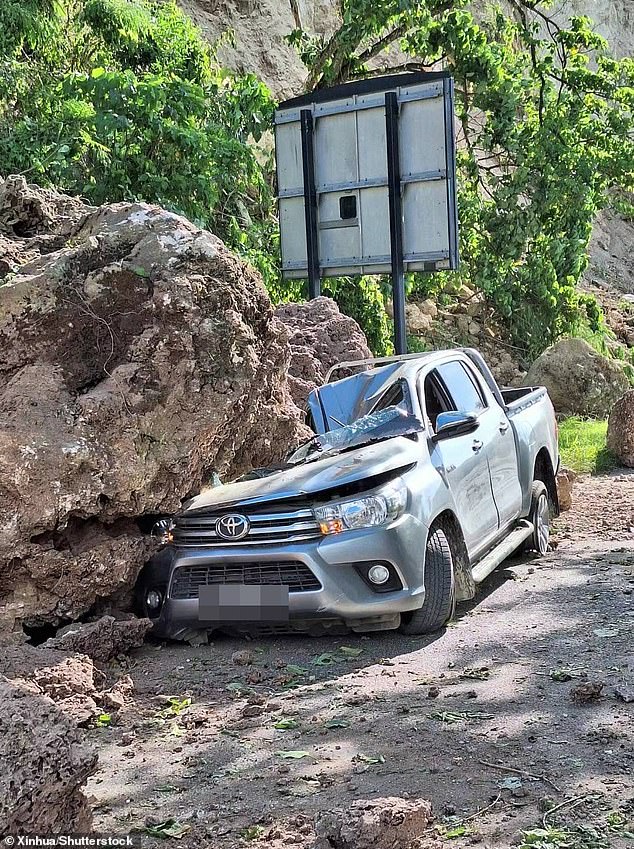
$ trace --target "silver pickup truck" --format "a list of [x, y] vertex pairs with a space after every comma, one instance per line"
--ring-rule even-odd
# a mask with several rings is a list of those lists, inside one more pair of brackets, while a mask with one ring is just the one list
[[193, 630], [262, 625], [303, 630], [344, 625], [359, 632], [398, 628], [409, 635], [436, 631], [452, 617], [456, 602], [474, 597], [477, 585], [510, 554], [523, 547], [543, 554], [548, 548], [550, 518], [558, 513], [556, 474], [558, 467], [557, 423], [545, 388], [500, 389], [477, 350], [459, 349], [340, 365], [349, 375], [326, 384], [309, 397], [308, 421], [317, 434], [276, 469], [258, 470], [233, 483], [215, 486], [190, 500], [179, 514], [161, 524], [165, 546], [143, 569], [136, 589], [140, 610], [154, 620], [157, 636], [180, 638]]

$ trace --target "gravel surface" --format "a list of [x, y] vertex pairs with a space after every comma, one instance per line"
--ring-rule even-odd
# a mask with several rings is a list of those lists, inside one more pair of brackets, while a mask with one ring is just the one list
[[183, 847], [312, 847], [314, 814], [362, 799], [396, 797], [430, 800], [436, 821], [418, 840], [418, 847], [505, 847], [529, 845], [542, 849], [590, 849], [631, 847], [634, 816], [634, 660], [631, 637], [634, 620], [634, 473], [581, 478], [575, 485], [573, 510], [558, 519], [553, 550], [545, 558], [509, 561], [482, 586], [475, 602], [460, 608], [456, 619], [446, 630], [425, 638], [386, 633], [368, 636], [217, 638], [209, 645], [149, 644], [111, 668], [112, 675], [131, 674], [136, 692], [110, 726], [90, 730], [100, 750], [100, 768], [88, 787], [96, 799], [95, 830], [120, 834], [150, 829], [144, 845], [166, 845], [161, 834]]

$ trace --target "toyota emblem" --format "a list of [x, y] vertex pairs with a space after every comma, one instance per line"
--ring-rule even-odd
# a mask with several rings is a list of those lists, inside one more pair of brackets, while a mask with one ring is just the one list
[[219, 537], [228, 540], [238, 540], [243, 538], [248, 534], [250, 527], [249, 521], [245, 516], [238, 514], [231, 514], [220, 517], [216, 523], [216, 532]]

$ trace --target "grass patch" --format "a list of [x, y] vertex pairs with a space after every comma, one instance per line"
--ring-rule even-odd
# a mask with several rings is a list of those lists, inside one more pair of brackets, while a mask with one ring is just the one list
[[559, 423], [559, 444], [561, 457], [563, 465], [579, 473], [590, 473], [594, 474], [609, 471], [617, 465], [616, 459], [606, 447], [607, 420], [582, 419], [577, 417], [571, 417]]

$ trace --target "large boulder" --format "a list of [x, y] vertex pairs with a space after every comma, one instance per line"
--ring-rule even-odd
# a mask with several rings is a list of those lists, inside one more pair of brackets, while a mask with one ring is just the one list
[[64, 716], [49, 697], [41, 695], [36, 687], [23, 682], [14, 682], [0, 676], [0, 801], [0, 834], [52, 835], [89, 832], [92, 824], [91, 807], [82, 789], [88, 777], [96, 770], [97, 755], [83, 740], [80, 731]]
[[625, 467], [634, 467], [634, 390], [630, 390], [617, 401], [610, 412], [608, 421], [607, 442], [607, 447]]
[[524, 380], [524, 385], [545, 385], [556, 411], [564, 415], [577, 415], [601, 418], [605, 417], [615, 402], [630, 386], [624, 371], [618, 361], [609, 359], [597, 352], [583, 339], [569, 338], [561, 340], [545, 350], [531, 366]]
[[289, 332], [291, 351], [291, 360], [289, 370], [289, 384], [295, 402], [300, 406], [304, 406], [308, 395], [315, 387], [323, 384], [328, 370], [338, 362], [363, 359], [372, 357], [365, 335], [355, 320], [341, 313], [335, 301], [323, 296], [305, 303], [287, 303], [277, 308], [276, 315], [284, 324]]
[[[178, 510], [183, 499], [200, 490], [216, 472], [228, 479], [250, 468], [275, 463], [307, 433], [285, 383], [290, 354], [285, 327], [276, 317], [258, 273], [230, 253], [220, 240], [177, 215], [143, 203], [107, 205], [96, 210], [57, 200], [33, 187], [15, 179], [0, 186], [0, 233], [30, 259], [6, 277], [0, 290], [0, 632], [18, 625], [62, 624], [83, 615], [98, 600], [131, 587], [149, 551], [148, 536], [140, 532], [157, 516]], [[64, 227], [54, 228], [58, 209], [64, 210]]]

